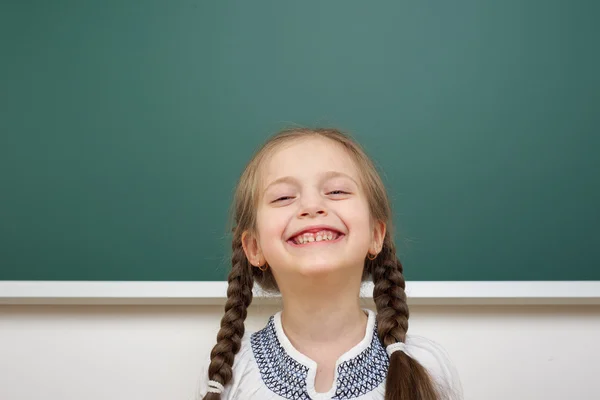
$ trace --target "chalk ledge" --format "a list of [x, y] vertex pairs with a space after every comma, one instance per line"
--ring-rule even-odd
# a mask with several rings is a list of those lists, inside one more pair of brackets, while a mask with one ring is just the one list
[[[161, 281], [157, 282], [131, 281], [0, 281], [0, 304], [27, 305], [51, 305], [55, 304], [90, 305], [224, 305], [226, 298], [227, 283], [222, 281], [182, 282]], [[409, 305], [552, 305], [589, 304], [600, 305], [600, 281], [456, 281], [452, 282], [440, 281], [408, 281], [406, 289]], [[255, 287], [253, 304], [278, 304], [280, 300], [279, 296], [266, 294]], [[372, 302], [373, 282], [364, 283], [360, 295], [366, 303]]]

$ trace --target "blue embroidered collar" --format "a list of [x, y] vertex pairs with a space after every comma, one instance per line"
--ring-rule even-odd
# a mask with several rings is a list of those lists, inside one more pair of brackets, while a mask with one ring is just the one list
[[358, 344], [339, 358], [336, 364], [336, 376], [332, 388], [326, 393], [317, 393], [314, 387], [317, 364], [294, 348], [284, 333], [281, 324], [281, 314], [278, 313], [271, 317], [265, 328], [251, 335], [251, 346], [264, 384], [273, 392], [286, 399], [295, 400], [326, 400], [333, 399], [338, 400], [353, 399], [363, 395], [375, 389], [385, 380], [389, 364], [389, 359], [376, 334], [375, 314], [370, 310], [365, 310], [368, 314], [367, 330], [364, 339]]

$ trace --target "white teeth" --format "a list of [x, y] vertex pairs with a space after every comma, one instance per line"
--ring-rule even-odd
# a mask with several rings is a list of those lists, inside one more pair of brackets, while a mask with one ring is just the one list
[[338, 234], [331, 231], [322, 231], [315, 233], [305, 233], [294, 238], [294, 242], [297, 244], [304, 244], [314, 242], [326, 241], [331, 240], [337, 239]]

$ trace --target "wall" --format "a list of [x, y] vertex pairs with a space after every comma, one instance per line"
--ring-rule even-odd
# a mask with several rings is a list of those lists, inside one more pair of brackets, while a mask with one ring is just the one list
[[[0, 306], [0, 400], [37, 400], [41, 399], [72, 400], [105, 400], [193, 400], [199, 366], [213, 343], [222, 311], [221, 306], [18, 306]], [[449, 307], [413, 306], [410, 332], [426, 336], [443, 344], [452, 356], [461, 375], [467, 400], [541, 399], [546, 400], [582, 399], [600, 399], [600, 380], [597, 376], [600, 353], [600, 306], [549, 306], [527, 307], [473, 306]], [[247, 323], [248, 329], [256, 330], [264, 324], [268, 316], [276, 311], [275, 306], [253, 306]]]

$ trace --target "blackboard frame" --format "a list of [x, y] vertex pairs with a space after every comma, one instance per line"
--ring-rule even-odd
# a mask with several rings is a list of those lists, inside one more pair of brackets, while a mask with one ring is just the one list
[[[225, 305], [227, 283], [222, 281], [180, 282], [163, 281], [157, 282], [123, 281], [0, 281], [0, 305]], [[460, 305], [600, 305], [600, 281], [408, 281], [407, 287], [409, 305], [430, 305], [437, 306]], [[279, 304], [280, 296], [264, 294], [259, 288], [255, 288], [253, 304]], [[361, 300], [368, 305], [372, 305], [372, 282], [366, 282], [361, 289]]]

